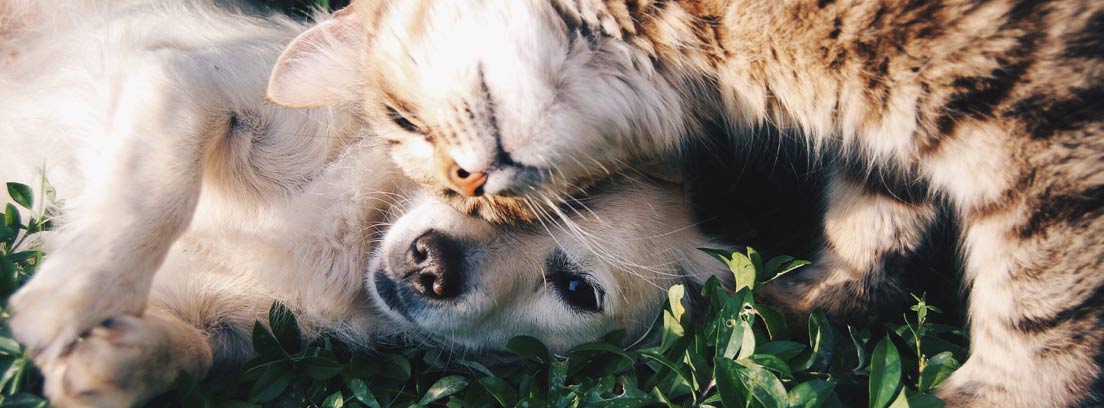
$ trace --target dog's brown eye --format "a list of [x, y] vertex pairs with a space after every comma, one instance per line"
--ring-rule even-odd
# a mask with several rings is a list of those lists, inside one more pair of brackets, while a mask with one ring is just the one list
[[557, 285], [566, 302], [573, 307], [582, 311], [591, 312], [601, 312], [601, 292], [589, 282], [585, 277], [568, 275], [568, 276], [559, 281]]
[[589, 274], [582, 272], [580, 267], [569, 259], [562, 251], [556, 250], [547, 260], [548, 273], [547, 279], [559, 297], [572, 308], [581, 312], [590, 313], [602, 312], [605, 294], [603, 290], [594, 283]]
[[392, 107], [388, 106], [387, 109], [388, 114], [392, 121], [398, 126], [410, 132], [420, 133], [420, 128]]

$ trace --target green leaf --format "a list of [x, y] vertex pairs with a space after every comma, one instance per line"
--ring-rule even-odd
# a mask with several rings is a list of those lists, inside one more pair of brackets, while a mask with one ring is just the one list
[[322, 402], [321, 408], [343, 408], [345, 404], [344, 398], [341, 392], [337, 391], [332, 394]]
[[658, 388], [652, 388], [651, 391], [652, 395], [659, 403], [668, 408], [678, 408], [678, 406], [674, 403]]
[[829, 398], [835, 386], [834, 383], [818, 379], [815, 379], [810, 381], [799, 384], [791, 389], [788, 394], [786, 406], [793, 408], [814, 408], [819, 407], [825, 403]]
[[774, 341], [762, 344], [757, 349], [758, 353], [774, 355], [782, 359], [787, 361], [799, 355], [806, 347], [803, 345], [795, 342], [782, 340], [783, 341]]
[[768, 279], [766, 281], [771, 281], [781, 277], [792, 271], [797, 269], [803, 266], [810, 265], [811, 262], [804, 260], [793, 260], [780, 266], [780, 270]]
[[756, 346], [756, 339], [755, 334], [748, 320], [744, 319], [740, 319], [739, 323], [742, 327], [742, 339], [739, 353], [734, 357], [738, 360], [745, 359], [754, 353]]
[[684, 359], [689, 365], [692, 381], [691, 385], [694, 390], [701, 390], [705, 388], [714, 374], [715, 370], [709, 363], [709, 357], [706, 351], [705, 340], [695, 335], [687, 345], [687, 349], [683, 353]]
[[714, 257], [723, 262], [727, 265], [729, 261], [732, 252], [730, 251], [716, 249], [706, 248], [696, 248], [699, 250]]
[[19, 279], [18, 278], [18, 270], [14, 262], [7, 256], [1, 253], [0, 254], [0, 299], [7, 299], [17, 288]]
[[740, 372], [746, 370], [746, 368], [732, 360], [719, 356], [715, 358], [715, 375], [716, 387], [720, 396], [724, 406], [729, 407], [740, 407], [745, 406], [746, 401], [745, 396], [748, 392], [740, 380]]
[[0, 336], [0, 353], [12, 356], [22, 355], [22, 349], [18, 342], [10, 337], [6, 336]]
[[258, 356], [268, 360], [274, 360], [287, 357], [286, 351], [280, 346], [279, 342], [264, 326], [260, 321], [255, 321], [252, 333], [252, 341], [254, 350]]
[[29, 210], [33, 210], [33, 194], [30, 187], [21, 183], [7, 182], [7, 188], [8, 192], [12, 199], [21, 206]]
[[808, 321], [809, 343], [811, 349], [811, 353], [807, 360], [799, 365], [801, 371], [811, 370], [820, 372], [825, 370], [831, 362], [834, 345], [834, 336], [833, 331], [827, 319], [826, 315], [822, 309], [816, 309], [811, 314]]
[[553, 358], [550, 365], [549, 372], [549, 392], [559, 392], [565, 384], [567, 377], [568, 366], [569, 359], [563, 359]]
[[704, 298], [709, 299], [710, 311], [715, 312], [719, 311], [728, 297], [728, 293], [721, 283], [719, 278], [716, 276], [710, 276], [706, 281], [702, 288], [700, 295]]
[[602, 352], [617, 355], [628, 361], [630, 364], [636, 362], [636, 357], [628, 353], [621, 348], [607, 343], [595, 342], [581, 344], [569, 350], [569, 354], [573, 354], [585, 352]]
[[945, 405], [943, 401], [937, 397], [929, 394], [921, 394], [908, 399], [907, 401], [909, 408], [943, 408]]
[[462, 359], [454, 361], [455, 363], [470, 369], [474, 372], [486, 375], [494, 375], [490, 369], [484, 365], [478, 362], [469, 360]]
[[756, 312], [762, 319], [767, 330], [769, 336], [771, 340], [781, 340], [790, 338], [790, 334], [784, 318], [782, 314], [771, 308], [761, 304], [756, 305]]
[[728, 264], [729, 269], [732, 271], [735, 279], [735, 289], [738, 290], [745, 288], [754, 288], [756, 283], [756, 270], [752, 259], [745, 255], [740, 253], [734, 252]]
[[[765, 407], [777, 407], [784, 406], [787, 399], [787, 393], [782, 383], [774, 374], [762, 367], [756, 365], [742, 364], [746, 369], [737, 372], [741, 380], [752, 398], [756, 400]], [[742, 363], [737, 361], [738, 364]]]
[[867, 355], [863, 343], [856, 334], [854, 328], [850, 326], [847, 326], [849, 337], [856, 352], [857, 363], [854, 369], [858, 370], [865, 366], [867, 362]]
[[220, 400], [215, 402], [215, 406], [219, 408], [259, 408], [263, 407], [259, 404], [239, 401], [229, 400]]
[[[745, 288], [740, 290], [725, 303], [717, 317], [718, 325], [716, 342], [717, 346], [716, 355], [729, 359], [735, 359], [740, 353], [744, 346], [743, 342], [748, 336], [745, 331], [751, 332], [751, 326], [744, 316], [749, 306], [754, 309], [754, 303], [750, 291]], [[745, 356], [751, 354], [754, 349], [754, 344], [750, 344], [751, 351], [746, 352]]]
[[283, 366], [276, 366], [269, 370], [262, 373], [251, 389], [250, 394], [250, 400], [256, 402], [266, 402], [276, 399], [287, 387], [290, 383], [292, 377], [289, 371]]
[[316, 380], [323, 381], [328, 380], [343, 372], [344, 366], [331, 358], [313, 356], [304, 358], [300, 360], [300, 364], [307, 375]]
[[22, 227], [20, 213], [16, 207], [9, 203], [5, 206], [4, 221], [4, 225], [14, 231], [19, 231]]
[[19, 393], [11, 396], [4, 396], [0, 403], [4, 408], [46, 408], [49, 406], [46, 400], [38, 396], [26, 393]]
[[669, 310], [663, 310], [663, 331], [660, 345], [661, 349], [667, 349], [685, 335], [685, 329], [676, 317]]
[[765, 264], [764, 271], [772, 278], [780, 272], [782, 265], [794, 260], [795, 258], [788, 256], [779, 256], [771, 259]]
[[502, 407], [511, 407], [517, 400], [517, 394], [507, 382], [494, 376], [482, 377], [478, 382]]
[[434, 383], [427, 391], [420, 400], [419, 404], [423, 405], [427, 405], [442, 398], [452, 395], [468, 386], [468, 381], [460, 375], [452, 375], [443, 378]]
[[693, 380], [691, 374], [687, 372], [686, 367], [680, 364], [678, 364], [668, 359], [664, 356], [660, 354], [652, 352], [644, 352], [640, 354], [644, 357], [655, 361], [677, 375], [681, 380], [687, 383], [691, 383]]
[[893, 401], [889, 406], [889, 408], [909, 408], [909, 404], [908, 399], [906, 394], [906, 390], [903, 386], [899, 391], [896, 397]]
[[681, 284], [671, 286], [668, 290], [668, 303], [673, 317], [681, 323], [685, 315], [685, 308], [683, 304], [683, 300], [685, 296], [685, 287]]
[[776, 356], [768, 354], [752, 354], [746, 359], [765, 368], [780, 374], [784, 378], [793, 378], [792, 372], [785, 361]]
[[930, 335], [922, 337], [921, 352], [926, 355], [937, 355], [943, 352], [951, 352], [954, 357], [960, 361], [966, 358], [966, 350], [947, 340], [938, 336], [933, 335]]
[[301, 348], [302, 344], [301, 333], [295, 317], [291, 311], [279, 301], [273, 301], [269, 311], [269, 322], [273, 334], [282, 348], [289, 354], [297, 353]]
[[412, 376], [412, 367], [409, 359], [401, 355], [395, 354], [389, 354], [385, 356], [386, 361], [386, 365], [381, 369], [379, 373], [384, 376], [400, 381], [407, 381]]
[[926, 364], [919, 376], [918, 387], [918, 391], [922, 393], [927, 392], [941, 384], [945, 380], [956, 370], [961, 366], [950, 351], [945, 351], [934, 356], [928, 359]]
[[381, 408], [381, 406], [365, 382], [361, 379], [357, 378], [353, 378], [347, 383], [355, 398], [370, 408]]
[[888, 336], [879, 342], [871, 356], [871, 360], [869, 384], [869, 399], [871, 408], [885, 408], [896, 398], [901, 386], [901, 379], [902, 369], [899, 353]]
[[4, 389], [8, 392], [13, 392], [18, 391], [19, 385], [18, 383], [20, 378], [22, 378], [28, 367], [28, 360], [24, 358], [15, 358], [9, 360], [11, 364], [6, 366], [0, 379], [0, 389]]
[[518, 336], [512, 338], [507, 342], [506, 347], [522, 358], [532, 360], [543, 364], [549, 360], [549, 353], [547, 347], [539, 340], [530, 336]]
[[615, 377], [611, 376], [602, 378], [595, 387], [590, 388], [584, 395], [581, 402], [581, 406], [609, 407], [614, 408], [637, 408], [651, 401], [647, 394], [639, 390], [632, 381], [625, 377], [621, 376]]
[[40, 252], [36, 250], [30, 251], [23, 251], [12, 253], [8, 255], [9, 259], [13, 262], [20, 262], [35, 258]]
[[750, 247], [746, 247], [746, 253], [748, 257], [751, 261], [754, 268], [756, 272], [756, 282], [763, 280], [760, 274], [764, 273], [764, 267], [762, 257], [754, 248]]
[[[13, 229], [8, 227], [5, 225], [0, 225], [0, 242], [13, 242], [16, 237], [17, 233]], [[6, 218], [6, 215], [0, 213], [0, 219]]]

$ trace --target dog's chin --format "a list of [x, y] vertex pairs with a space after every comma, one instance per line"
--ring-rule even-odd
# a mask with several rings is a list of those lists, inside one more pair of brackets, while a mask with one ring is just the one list
[[411, 341], [422, 346], [431, 344], [444, 349], [464, 349], [464, 344], [456, 343], [450, 339], [442, 338], [431, 329], [422, 326], [419, 322], [425, 319], [425, 314], [431, 312], [426, 309], [427, 305], [421, 303], [408, 293], [404, 293], [402, 287], [388, 276], [386, 270], [378, 269], [366, 283], [366, 288], [374, 305], [389, 320], [398, 328], [395, 339], [401, 341]]
[[390, 278], [385, 270], [377, 269], [367, 281], [366, 289], [375, 305], [380, 310], [389, 318], [405, 326], [416, 326], [416, 310], [421, 308], [415, 302], [411, 302], [409, 294], [404, 294], [399, 284]]

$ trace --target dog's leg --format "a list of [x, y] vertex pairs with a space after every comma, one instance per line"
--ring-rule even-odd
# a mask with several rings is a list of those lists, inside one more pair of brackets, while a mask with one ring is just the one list
[[112, 316], [138, 315], [146, 308], [152, 277], [163, 261], [169, 247], [191, 222], [200, 190], [202, 163], [224, 124], [211, 112], [217, 112], [217, 94], [203, 74], [184, 65], [174, 66], [171, 62], [176, 56], [170, 51], [154, 51], [126, 64], [130, 69], [117, 85], [108, 128], [104, 130], [102, 143], [115, 145], [102, 177], [91, 182], [85, 195], [68, 214], [47, 258], [34, 277], [10, 302], [11, 326], [15, 337], [25, 345], [38, 364], [46, 364], [85, 331]]
[[934, 206], [926, 200], [904, 201], [890, 193], [877, 190], [865, 181], [837, 173], [829, 178], [824, 225], [824, 244], [812, 264], [767, 285], [761, 293], [769, 303], [780, 305], [796, 316], [803, 316], [817, 307], [824, 308], [830, 317], [844, 321], [863, 320], [876, 306], [897, 301], [903, 293], [899, 284], [901, 268], [900, 261], [910, 256], [920, 247], [926, 231], [936, 214]]
[[182, 371], [198, 378], [204, 376], [212, 363], [212, 352], [205, 337], [199, 330], [168, 313], [150, 310], [141, 317], [121, 316], [109, 318], [83, 336], [62, 355], [41, 368], [45, 378], [45, 393], [55, 407], [114, 407], [137, 406], [165, 391]]

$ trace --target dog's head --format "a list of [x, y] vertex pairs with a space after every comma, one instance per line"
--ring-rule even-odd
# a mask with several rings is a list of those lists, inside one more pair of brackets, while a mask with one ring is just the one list
[[491, 224], [483, 219], [467, 216], [427, 195], [418, 201], [388, 230], [367, 275], [367, 288], [378, 307], [408, 335], [467, 350], [500, 350], [512, 336], [527, 335], [540, 339], [556, 352], [592, 340], [616, 329], [625, 329], [628, 339], [637, 339], [647, 331], [665, 300], [667, 287], [680, 283], [695, 287], [713, 274], [730, 275], [725, 267], [695, 248], [714, 245], [694, 227], [679, 187], [619, 178], [600, 186], [598, 191], [560, 210], [556, 220], [527, 227]]
[[302, 36], [287, 49], [274, 70], [268, 96], [278, 103], [299, 107], [354, 103], [390, 146], [390, 156], [407, 174], [454, 207], [495, 222], [536, 219], [568, 197], [627, 167], [637, 167], [675, 149], [689, 117], [684, 95], [655, 67], [654, 54], [642, 48], [646, 36], [631, 34], [633, 18], [655, 18], [622, 10], [598, 10], [554, 0], [472, 1], [396, 1], [376, 0], [357, 3]]

